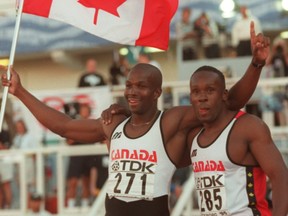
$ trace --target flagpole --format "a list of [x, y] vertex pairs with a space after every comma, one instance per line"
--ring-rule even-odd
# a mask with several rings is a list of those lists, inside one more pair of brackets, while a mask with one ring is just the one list
[[[17, 4], [16, 21], [15, 25], [13, 38], [11, 48], [9, 59], [9, 62], [7, 72], [7, 77], [9, 81], [11, 77], [10, 70], [10, 69], [14, 62], [15, 53], [16, 49], [16, 45], [17, 43], [20, 26], [24, 1], [25, 0], [17, 0]], [[6, 104], [8, 93], [9, 87], [5, 86], [3, 91], [1, 107], [0, 116], [0, 132], [2, 131], [2, 127], [5, 113]]]

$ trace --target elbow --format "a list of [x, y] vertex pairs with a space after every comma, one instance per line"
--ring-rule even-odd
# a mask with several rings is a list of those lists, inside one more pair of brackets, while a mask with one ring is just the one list
[[47, 129], [52, 130], [50, 131], [64, 138], [67, 138], [67, 130], [66, 132], [65, 127], [56, 125], [53, 126]]

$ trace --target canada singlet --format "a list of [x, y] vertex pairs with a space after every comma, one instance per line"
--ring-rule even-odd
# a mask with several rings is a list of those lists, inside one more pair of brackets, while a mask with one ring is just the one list
[[130, 118], [125, 120], [117, 126], [112, 135], [110, 147], [109, 173], [107, 191], [108, 197], [113, 197], [128, 202], [138, 200], [152, 200], [154, 198], [169, 194], [171, 178], [176, 168], [167, 155], [163, 141], [160, 123], [163, 112], [161, 112], [157, 119], [146, 133], [136, 138], [129, 138], [125, 133], [124, 128]]
[[202, 133], [202, 129], [193, 140], [190, 154], [195, 178], [195, 184], [198, 197], [199, 208], [202, 216], [224, 216], [228, 215], [239, 216], [271, 216], [265, 197], [266, 190], [261, 190], [266, 184], [266, 176], [262, 169], [258, 166], [244, 166], [233, 163], [229, 158], [227, 151], [228, 138], [238, 117], [245, 113], [240, 111], [231, 121], [216, 139], [209, 146], [203, 147], [199, 146], [198, 141], [198, 136]]

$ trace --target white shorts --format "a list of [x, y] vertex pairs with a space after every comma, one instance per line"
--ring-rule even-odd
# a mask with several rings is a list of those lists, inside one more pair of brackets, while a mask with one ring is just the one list
[[13, 163], [6, 161], [0, 160], [0, 183], [3, 183], [11, 181], [13, 178]]

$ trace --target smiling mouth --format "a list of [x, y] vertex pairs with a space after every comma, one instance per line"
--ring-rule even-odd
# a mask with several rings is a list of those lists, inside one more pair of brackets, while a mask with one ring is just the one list
[[128, 99], [128, 102], [130, 106], [134, 106], [139, 104], [139, 100], [135, 99]]

